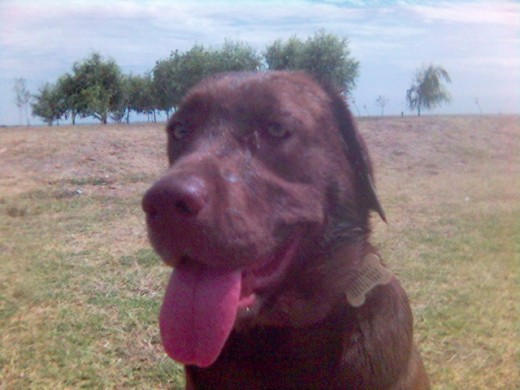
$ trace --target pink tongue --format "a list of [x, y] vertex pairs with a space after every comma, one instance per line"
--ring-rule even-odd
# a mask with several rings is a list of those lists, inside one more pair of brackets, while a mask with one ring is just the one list
[[167, 354], [173, 359], [185, 364], [192, 364], [202, 367], [211, 365], [218, 357], [233, 327], [237, 311], [241, 287], [241, 272], [217, 270], [195, 265], [196, 266], [183, 266], [176, 268], [171, 275], [160, 313], [160, 328], [162, 341]]

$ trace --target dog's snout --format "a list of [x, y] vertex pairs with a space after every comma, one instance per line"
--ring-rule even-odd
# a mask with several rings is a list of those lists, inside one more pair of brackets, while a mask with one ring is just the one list
[[166, 222], [171, 218], [190, 218], [195, 217], [206, 207], [208, 194], [206, 182], [200, 177], [193, 175], [187, 175], [185, 176], [173, 177], [167, 176], [161, 179], [150, 188], [145, 195], [142, 202], [142, 207], [150, 221], [163, 220]]

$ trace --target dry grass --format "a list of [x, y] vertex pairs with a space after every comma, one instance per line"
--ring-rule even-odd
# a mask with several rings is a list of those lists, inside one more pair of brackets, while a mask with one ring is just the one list
[[[164, 356], [158, 336], [157, 313], [168, 272], [148, 247], [139, 201], [143, 191], [166, 166], [162, 125], [102, 126], [0, 129], [0, 389], [51, 388], [181, 388], [183, 381], [180, 368]], [[520, 254], [520, 117], [480, 117], [367, 118], [358, 120], [376, 163], [379, 192], [389, 218], [389, 225], [374, 221], [374, 240], [409, 292], [416, 317], [416, 334], [435, 388], [444, 389], [518, 388], [520, 356], [519, 338]]]

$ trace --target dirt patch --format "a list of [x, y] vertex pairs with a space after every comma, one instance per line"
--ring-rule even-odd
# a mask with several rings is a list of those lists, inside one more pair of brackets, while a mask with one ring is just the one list
[[[121, 196], [142, 188], [141, 183], [159, 175], [166, 167], [164, 124], [140, 124], [122, 125], [111, 125], [10, 128], [0, 129], [0, 196], [13, 195], [51, 185], [59, 188], [59, 192], [64, 196], [82, 193]], [[389, 175], [395, 170], [408, 172], [412, 176], [435, 176], [442, 172], [453, 170], [470, 174], [486, 168], [488, 162], [496, 163], [511, 175], [518, 173], [520, 157], [520, 118], [516, 116], [429, 116], [423, 117], [358, 118], [358, 125], [368, 144], [376, 169], [376, 180]]]
[[405, 169], [411, 172], [434, 175], [441, 171], [454, 169], [460, 172], [470, 172], [481, 169], [484, 162], [490, 160], [502, 160], [505, 165], [513, 166], [519, 162], [518, 154], [520, 146], [520, 118], [515, 116], [442, 116], [440, 117], [394, 117], [371, 119], [362, 119], [358, 121], [360, 129], [366, 139], [377, 168], [383, 170]]
[[165, 147], [165, 136], [162, 123], [141, 125], [75, 126], [15, 128], [0, 129], [0, 142], [2, 152], [0, 156], [0, 195], [11, 195], [37, 189], [42, 186], [68, 183], [71, 191], [79, 190], [91, 192], [98, 190], [118, 189], [122, 186], [121, 179], [133, 182], [150, 175], [157, 175], [166, 168]]

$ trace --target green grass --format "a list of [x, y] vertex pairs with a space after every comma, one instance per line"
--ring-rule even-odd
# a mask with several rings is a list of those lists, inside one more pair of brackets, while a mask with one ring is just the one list
[[[166, 357], [160, 344], [157, 320], [162, 294], [169, 272], [149, 247], [140, 205], [141, 194], [165, 166], [163, 131], [158, 126], [102, 127], [0, 130], [0, 143], [8, 150], [0, 156], [0, 389], [147, 388], [183, 388], [182, 368]], [[520, 129], [518, 118], [427, 117], [359, 121], [376, 162], [379, 191], [390, 223], [374, 222], [374, 240], [389, 266], [394, 270], [410, 295], [416, 322], [415, 334], [435, 389], [516, 389], [520, 380], [520, 198]]]
[[[167, 271], [149, 248], [142, 247], [114, 253], [109, 242], [103, 238], [118, 239], [109, 233], [105, 237], [103, 231], [122, 229], [127, 220], [139, 213], [137, 196], [126, 200], [106, 197], [92, 197], [56, 198], [52, 189], [47, 192], [40, 190], [4, 202], [1, 209], [2, 219], [1, 233], [0, 324], [2, 330], [0, 360], [2, 384], [10, 388], [65, 388], [156, 387], [180, 387], [182, 380], [177, 366], [164, 356], [158, 335], [157, 316], [160, 294]], [[26, 210], [16, 214], [11, 210]]]
[[417, 232], [411, 235], [413, 241], [422, 248], [421, 261], [425, 263], [415, 272], [417, 276], [409, 273], [413, 267], [403, 275], [403, 279], [411, 282], [415, 280], [419, 285], [413, 289], [412, 300], [422, 305], [416, 308], [416, 332], [420, 335], [421, 346], [431, 372], [440, 388], [458, 388], [467, 380], [475, 388], [511, 388], [519, 378], [517, 368], [519, 354], [518, 339], [519, 307], [517, 302], [520, 295], [519, 273], [520, 210], [516, 209], [511, 213], [497, 212], [482, 218], [473, 214], [461, 214], [456, 222], [448, 224], [456, 227], [455, 234], [448, 238], [441, 232]]

